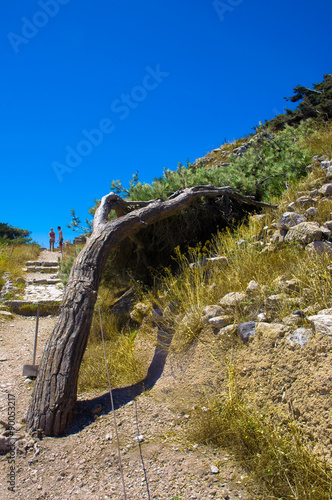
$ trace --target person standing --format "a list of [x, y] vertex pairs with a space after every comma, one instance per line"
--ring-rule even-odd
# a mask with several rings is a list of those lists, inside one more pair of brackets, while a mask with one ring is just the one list
[[63, 234], [62, 230], [60, 226], [58, 226], [59, 236], [59, 240], [58, 238], [59, 243], [59, 247], [62, 252], [63, 238]]
[[49, 233], [50, 250], [50, 251], [54, 251], [54, 247], [55, 241], [56, 236], [54, 231], [52, 227]]

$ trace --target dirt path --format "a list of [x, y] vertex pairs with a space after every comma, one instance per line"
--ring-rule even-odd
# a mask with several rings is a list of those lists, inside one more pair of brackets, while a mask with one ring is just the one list
[[[100, 394], [79, 394], [79, 401], [90, 400], [80, 406], [69, 435], [58, 438], [31, 439], [24, 431], [23, 420], [29, 404], [34, 383], [22, 376], [23, 364], [31, 364], [35, 326], [35, 318], [14, 316], [11, 320], [0, 319], [0, 420], [8, 422], [8, 395], [12, 395], [15, 402], [15, 420], [18, 425], [17, 437], [24, 438], [16, 442], [18, 447], [15, 462], [15, 493], [9, 491], [7, 482], [9, 471], [8, 454], [0, 456], [0, 497], [4, 499], [34, 500], [45, 499], [110, 499], [119, 500], [123, 498], [113, 420], [109, 407], [101, 407], [96, 399]], [[209, 499], [252, 500], [259, 497], [243, 470], [228, 455], [209, 447], [186, 443], [184, 430], [190, 423], [190, 416], [158, 401], [153, 389], [137, 397], [139, 432], [151, 499], [184, 500], [194, 499], [205, 500]], [[139, 449], [135, 402], [127, 398], [127, 404], [117, 404], [116, 415], [127, 499], [140, 500], [148, 497]], [[44, 345], [54, 326], [56, 318], [48, 316], [40, 319], [36, 364], [39, 363]]]

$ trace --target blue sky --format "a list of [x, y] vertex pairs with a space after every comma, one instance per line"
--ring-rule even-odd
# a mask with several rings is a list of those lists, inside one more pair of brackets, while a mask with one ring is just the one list
[[83, 220], [96, 199], [109, 192], [111, 179], [121, 179], [125, 185], [137, 169], [140, 181], [149, 182], [162, 174], [164, 167], [175, 170], [178, 162], [192, 161], [224, 143], [250, 133], [252, 127], [282, 111], [286, 103], [282, 97], [292, 95], [293, 88], [299, 84], [309, 86], [322, 80], [323, 74], [331, 72], [331, 33], [332, 5], [330, 0], [224, 0], [181, 0], [125, 0], [118, 2], [107, 0], [12, 0], [1, 7], [0, 25], [2, 77], [0, 81], [0, 146], [1, 178], [0, 221], [31, 230], [33, 239], [47, 246], [49, 227], [63, 226], [65, 239], [73, 239], [74, 233], [67, 227], [72, 207]]

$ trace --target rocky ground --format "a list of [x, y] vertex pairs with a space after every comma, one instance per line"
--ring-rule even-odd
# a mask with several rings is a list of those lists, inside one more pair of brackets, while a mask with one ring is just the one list
[[[92, 394], [79, 394], [80, 401], [74, 423], [68, 435], [58, 438], [42, 438], [28, 435], [24, 429], [24, 419], [31, 397], [33, 382], [22, 376], [22, 366], [32, 362], [33, 342], [35, 330], [35, 317], [25, 317], [6, 314], [0, 320], [0, 416], [3, 435], [0, 439], [3, 448], [9, 432], [6, 428], [10, 408], [15, 404], [15, 493], [8, 490], [8, 475], [10, 471], [10, 453], [2, 453], [0, 476], [1, 498], [30, 499], [119, 499], [123, 498], [113, 415], [109, 407], [108, 395]], [[168, 379], [160, 380], [158, 387], [137, 396], [136, 403], [133, 399], [135, 392], [134, 388], [117, 389], [114, 394], [121, 457], [127, 498], [138, 500], [149, 498], [147, 488], [148, 484], [150, 498], [174, 500], [199, 499], [237, 499], [250, 500], [258, 498], [258, 492], [246, 474], [227, 453], [186, 441], [184, 430], [190, 423], [190, 412], [185, 414], [185, 409], [166, 399]], [[36, 364], [40, 362], [44, 345], [54, 326], [56, 317], [40, 317]], [[146, 470], [147, 484], [144, 475], [141, 452]], [[50, 258], [48, 253], [44, 253], [45, 258]]]

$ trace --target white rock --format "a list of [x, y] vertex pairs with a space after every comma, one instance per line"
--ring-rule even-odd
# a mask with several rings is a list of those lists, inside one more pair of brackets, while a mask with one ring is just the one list
[[298, 328], [289, 336], [288, 336], [286, 340], [293, 346], [296, 344], [301, 345], [299, 346], [303, 347], [307, 344], [311, 337], [312, 333], [313, 332], [309, 329], [305, 328]]
[[253, 295], [259, 292], [259, 287], [258, 283], [254, 280], [251, 280], [248, 285], [246, 291], [247, 294], [249, 295]]
[[314, 331], [317, 334], [327, 335], [332, 336], [332, 315], [330, 314], [319, 314], [308, 317], [308, 319], [311, 323]]

